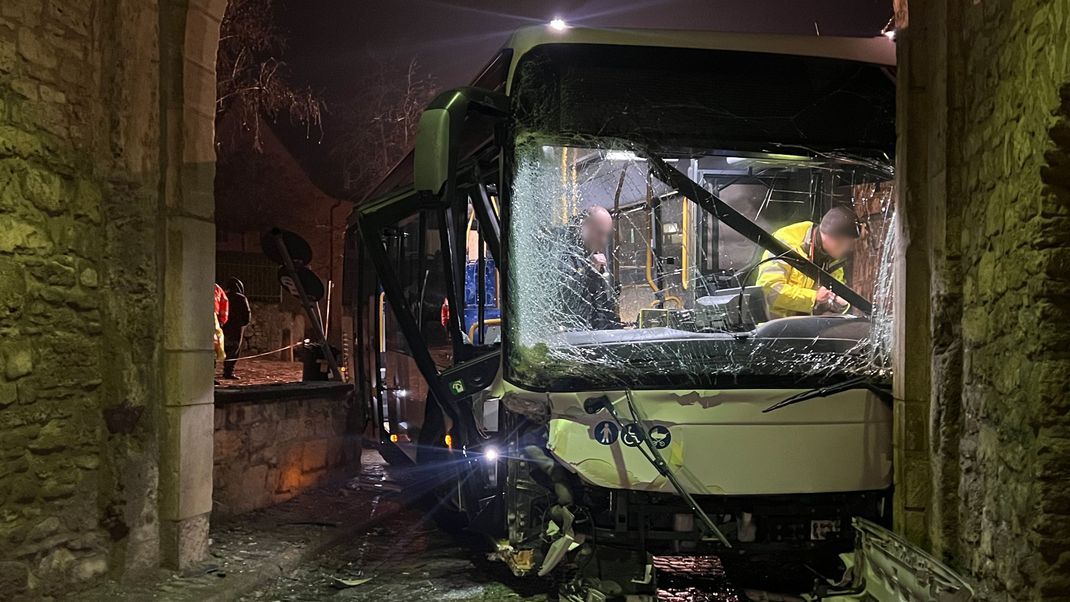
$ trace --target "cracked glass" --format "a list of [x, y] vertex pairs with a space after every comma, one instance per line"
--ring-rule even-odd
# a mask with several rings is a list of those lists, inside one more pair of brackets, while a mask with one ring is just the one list
[[[799, 387], [864, 375], [883, 382], [890, 377], [892, 278], [896, 232], [893, 199], [894, 85], [883, 68], [826, 59], [678, 49], [607, 49], [594, 47], [567, 55], [558, 47], [536, 54], [518, 68], [515, 161], [508, 223], [507, 354], [510, 380], [538, 390], [578, 390], [596, 388]], [[666, 180], [664, 167], [672, 168], [859, 294], [872, 308], [855, 307], [822, 289], [795, 261], [730, 224], [700, 199], [689, 198]], [[852, 216], [855, 235], [827, 238], [820, 225], [825, 214], [836, 207]], [[753, 69], [765, 70], [767, 77], [754, 84]]]

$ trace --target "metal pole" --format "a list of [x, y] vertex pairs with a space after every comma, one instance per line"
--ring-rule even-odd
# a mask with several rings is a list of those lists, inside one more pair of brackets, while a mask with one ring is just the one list
[[279, 252], [299, 294], [299, 298], [310, 320], [313, 324], [323, 350], [324, 356], [334, 377], [342, 382], [342, 376], [333, 353], [327, 341], [323, 326], [308, 296], [300, 279], [297, 275], [293, 261], [281, 237], [277, 234], [272, 234]]

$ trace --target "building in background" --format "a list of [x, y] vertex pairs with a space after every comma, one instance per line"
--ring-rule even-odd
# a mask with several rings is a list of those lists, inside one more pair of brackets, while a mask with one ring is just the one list
[[[261, 236], [275, 226], [296, 232], [308, 241], [313, 251], [312, 269], [330, 290], [334, 283], [329, 312], [326, 300], [321, 302], [321, 311], [328, 322], [328, 338], [340, 349], [342, 316], [340, 298], [341, 261], [345, 221], [351, 204], [326, 194], [311, 181], [299, 162], [280, 140], [270, 123], [259, 123], [262, 149], [258, 151], [250, 144], [235, 144], [218, 165], [216, 181], [216, 281], [222, 283], [230, 277], [238, 277], [244, 282], [252, 310], [252, 321], [246, 332], [241, 356], [263, 354], [296, 344], [306, 338], [313, 338], [310, 324], [298, 301], [280, 287], [277, 277], [278, 265], [266, 257], [261, 250]], [[235, 133], [237, 113], [222, 115], [218, 124], [220, 141]], [[279, 360], [295, 361], [294, 349], [288, 349], [264, 357]]]

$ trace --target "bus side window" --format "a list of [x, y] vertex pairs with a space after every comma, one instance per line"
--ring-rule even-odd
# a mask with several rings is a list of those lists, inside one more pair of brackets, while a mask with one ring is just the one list
[[[426, 210], [404, 219], [389, 231], [387, 248], [390, 255], [390, 262], [404, 295], [404, 307], [398, 307], [402, 311], [409, 311], [419, 326], [420, 332], [437, 367], [441, 369], [452, 364], [452, 352], [448, 333], [442, 319], [443, 305], [446, 299], [445, 269], [439, 235], [440, 211]], [[412, 352], [401, 330], [389, 301], [385, 301], [384, 328], [386, 350], [411, 356]]]
[[466, 343], [477, 346], [492, 345], [501, 341], [501, 309], [499, 301], [500, 277], [494, 260], [483, 235], [484, 230], [470, 201], [467, 205], [467, 222], [465, 234], [464, 307], [461, 321]]

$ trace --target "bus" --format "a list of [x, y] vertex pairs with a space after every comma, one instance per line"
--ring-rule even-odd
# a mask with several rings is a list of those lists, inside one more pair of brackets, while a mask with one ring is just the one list
[[[533, 27], [517, 31], [470, 86], [443, 92], [422, 113], [414, 149], [353, 212], [347, 233], [345, 297], [355, 319], [354, 375], [384, 458], [431, 467], [437, 514], [490, 537], [494, 555], [518, 575], [552, 580], [569, 601], [654, 596], [673, 558], [716, 559], [768, 584], [790, 574], [806, 583], [781, 585], [824, 595], [862, 591], [859, 580], [876, 570], [852, 561], [862, 538], [895, 538], [890, 532], [892, 483], [891, 345], [894, 239], [895, 68], [893, 42], [885, 38], [806, 37], [671, 31]], [[817, 241], [822, 217], [835, 207], [848, 209], [858, 225], [852, 253], [829, 262]], [[835, 303], [786, 304], [764, 275], [780, 270]], [[805, 233], [798, 245], [784, 238], [788, 232]]]

